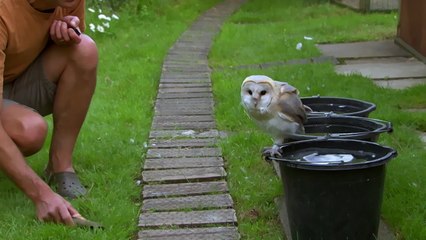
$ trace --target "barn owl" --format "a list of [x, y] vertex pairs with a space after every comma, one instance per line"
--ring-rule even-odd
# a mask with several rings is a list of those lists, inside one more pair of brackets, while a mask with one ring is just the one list
[[267, 76], [261, 75], [253, 75], [246, 78], [243, 82], [241, 88], [241, 101], [243, 106], [247, 113], [257, 124], [261, 128], [273, 138], [274, 143], [273, 147], [268, 149], [262, 153], [267, 156], [281, 156], [279, 145], [284, 143], [285, 139], [292, 134], [299, 134], [304, 133], [304, 129], [303, 124], [306, 119], [306, 111], [313, 111], [308, 107], [303, 105], [299, 97], [299, 91], [294, 87], [285, 82], [275, 81]]

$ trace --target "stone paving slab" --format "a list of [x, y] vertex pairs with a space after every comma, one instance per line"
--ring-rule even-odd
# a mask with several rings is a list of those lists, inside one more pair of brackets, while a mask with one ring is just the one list
[[161, 230], [148, 230], [140, 231], [138, 235], [140, 240], [234, 240], [240, 238], [238, 231], [236, 227], [213, 227], [209, 228], [187, 228], [183, 229]]
[[426, 65], [420, 61], [398, 62], [383, 62], [380, 60], [372, 60], [367, 63], [363, 63], [343, 65], [337, 65], [335, 68], [336, 72], [347, 75], [357, 73], [369, 78], [376, 79], [384, 79], [405, 78], [409, 78], [426, 77]]
[[333, 56], [337, 58], [359, 58], [382, 57], [411, 57], [411, 54], [396, 44], [395, 44], [393, 40], [385, 40], [381, 41], [377, 41], [359, 42], [349, 43], [327, 44], [321, 44], [317, 45], [322, 54], [328, 56]]
[[152, 130], [150, 133], [150, 138], [170, 138], [183, 137], [204, 138], [220, 137], [220, 135], [219, 131], [212, 129], [213, 130], [204, 131], [184, 130]]
[[426, 112], [426, 108], [411, 108], [407, 109], [404, 109], [404, 111], [413, 112]]
[[157, 130], [161, 129], [166, 130], [188, 129], [201, 130], [217, 128], [215, 122], [199, 122], [193, 121], [195, 122], [167, 122], [153, 123], [152, 128], [152, 129]]
[[148, 149], [147, 154], [147, 158], [169, 158], [190, 157], [220, 157], [222, 153], [221, 154], [221, 150], [215, 147], [204, 147], [200, 148], [160, 148]]
[[422, 141], [423, 142], [426, 144], [426, 132], [420, 132], [419, 134], [420, 138]]
[[185, 147], [214, 147], [217, 142], [217, 138], [205, 138], [201, 139], [151, 139], [149, 142], [148, 146], [151, 148], [164, 148]]
[[230, 208], [234, 205], [231, 196], [228, 194], [210, 194], [212, 195], [191, 196], [179, 197], [163, 198], [147, 199], [143, 201], [142, 207], [142, 211], [159, 211], [182, 210], [188, 210], [186, 209], [197, 210], [219, 208]]
[[222, 157], [192, 157], [190, 158], [175, 158], [153, 159], [146, 159], [144, 165], [144, 170], [153, 170], [168, 169], [189, 168], [212, 167], [223, 167], [224, 163]]
[[404, 79], [384, 80], [377, 80], [373, 81], [376, 85], [384, 88], [397, 89], [401, 90], [404, 89], [415, 86], [423, 84], [426, 84], [426, 78], [413, 78], [409, 79]]
[[161, 170], [147, 170], [142, 172], [142, 178], [144, 182], [189, 182], [194, 180], [199, 181], [217, 180], [226, 177], [226, 173], [223, 167], [207, 167], [205, 168], [195, 168], [183, 169]]
[[168, 184], [146, 185], [143, 188], [143, 192], [142, 194], [143, 198], [171, 197], [176, 196], [188, 196], [204, 194], [219, 193], [223, 193], [228, 192], [227, 182], [223, 181], [216, 181], [212, 182], [206, 182], [186, 183]]
[[221, 210], [212, 210], [200, 211], [178, 212], [164, 212], [144, 213], [140, 215], [139, 222], [139, 227], [149, 227], [172, 226], [199, 226], [215, 224], [229, 224], [231, 225], [237, 222], [235, 210], [231, 209], [225, 209]]

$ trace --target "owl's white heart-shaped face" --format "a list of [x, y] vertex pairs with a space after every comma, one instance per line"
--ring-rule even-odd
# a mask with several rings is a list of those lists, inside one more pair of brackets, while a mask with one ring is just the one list
[[270, 104], [271, 104], [273, 97], [273, 89], [272, 85], [268, 82], [258, 82], [249, 80], [244, 82], [241, 88], [241, 100], [244, 107], [248, 112], [260, 114], [266, 113]]

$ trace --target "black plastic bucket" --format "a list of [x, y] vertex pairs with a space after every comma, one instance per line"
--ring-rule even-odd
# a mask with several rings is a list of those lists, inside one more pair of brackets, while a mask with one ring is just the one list
[[398, 154], [395, 150], [372, 142], [356, 140], [332, 139], [328, 140], [309, 140], [290, 143], [281, 147], [283, 153], [282, 157], [277, 158], [271, 157], [269, 159], [278, 161], [280, 167], [291, 234], [293, 240], [370, 240], [377, 239], [380, 219], [380, 214], [385, 176], [385, 167], [387, 162]]
[[305, 134], [294, 134], [287, 139], [289, 142], [302, 140], [319, 139], [329, 138], [348, 139], [354, 139], [370, 141], [376, 141], [381, 133], [392, 131], [392, 126], [390, 122], [376, 119], [353, 116], [344, 116], [333, 114], [313, 117], [308, 117], [307, 121], [304, 125], [305, 130]]
[[376, 105], [372, 103], [356, 99], [346, 98], [330, 97], [326, 97], [314, 96], [312, 97], [306, 97], [300, 98], [303, 104], [310, 107], [314, 112], [308, 115], [314, 115], [328, 113], [333, 113], [346, 116], [353, 116], [368, 117], [369, 113], [376, 109]]

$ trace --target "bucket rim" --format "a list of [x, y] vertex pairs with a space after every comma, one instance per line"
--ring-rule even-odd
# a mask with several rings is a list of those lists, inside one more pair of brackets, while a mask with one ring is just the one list
[[397, 151], [391, 147], [379, 144], [374, 142], [354, 139], [314, 139], [310, 140], [306, 140], [296, 141], [285, 144], [279, 146], [283, 152], [283, 148], [305, 144], [313, 144], [327, 141], [328, 143], [333, 142], [342, 143], [350, 145], [357, 144], [364, 144], [372, 146], [383, 149], [387, 151], [387, 153], [380, 157], [370, 161], [350, 163], [341, 164], [337, 163], [334, 164], [332, 163], [326, 165], [320, 164], [315, 164], [308, 162], [298, 161], [281, 157], [280, 158], [272, 156], [265, 156], [265, 159], [268, 160], [277, 161], [280, 165], [283, 164], [288, 167], [293, 168], [303, 169], [310, 170], [321, 170], [334, 171], [349, 170], [364, 169], [384, 165], [388, 162], [393, 158], [397, 157]]
[[346, 116], [338, 114], [325, 114], [327, 115], [315, 116], [311, 116], [307, 118], [307, 122], [303, 126], [309, 126], [309, 121], [314, 122], [332, 120], [342, 120], [345, 124], [349, 120], [360, 125], [359, 123], [365, 122], [376, 124], [376, 128], [372, 130], [360, 132], [338, 133], [324, 133], [324, 135], [318, 136], [311, 135], [307, 134], [301, 134], [295, 133], [288, 136], [289, 138], [298, 140], [321, 139], [344, 139], [371, 138], [379, 134], [387, 132], [393, 132], [393, 127], [391, 122], [379, 119], [365, 117], [355, 116]]
[[311, 115], [332, 114], [336, 114], [344, 116], [369, 116], [367, 115], [377, 109], [376, 104], [375, 104], [371, 102], [359, 99], [345, 97], [327, 96], [313, 95], [315, 96], [310, 96], [302, 97], [300, 98], [303, 104], [308, 105], [310, 105], [308, 103], [304, 103], [304, 101], [315, 100], [327, 101], [328, 100], [335, 100], [346, 101], [354, 103], [356, 103], [351, 106], [359, 106], [361, 105], [366, 108], [361, 110], [352, 112], [344, 113], [337, 113], [332, 111], [324, 112], [317, 112], [309, 113], [306, 115]]

